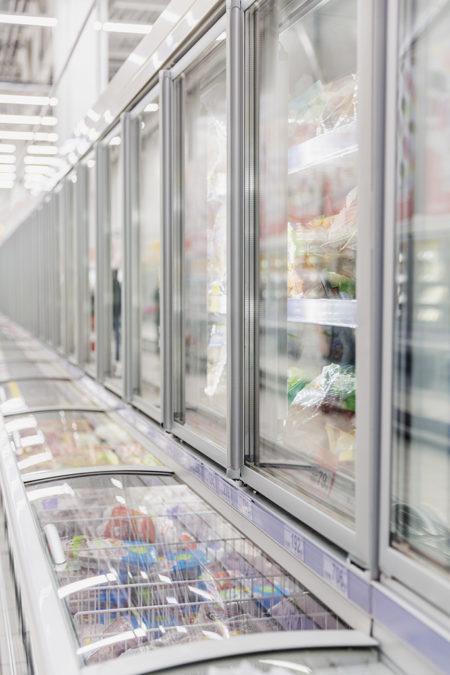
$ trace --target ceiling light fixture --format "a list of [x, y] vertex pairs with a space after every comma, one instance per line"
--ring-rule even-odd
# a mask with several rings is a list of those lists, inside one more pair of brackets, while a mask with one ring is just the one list
[[58, 149], [56, 146], [48, 145], [29, 145], [27, 148], [27, 154], [48, 155], [58, 155]]
[[151, 102], [153, 103], [149, 103], [144, 109], [144, 112], [155, 112], [159, 110], [159, 106], [157, 103]]
[[60, 165], [64, 161], [60, 158], [56, 157], [44, 156], [39, 156], [35, 155], [29, 156], [28, 155], [24, 157], [24, 164], [39, 165]]
[[4, 144], [0, 143], [0, 153], [14, 153], [16, 149], [16, 146], [13, 144]]
[[139, 34], [146, 35], [152, 30], [153, 24], [137, 24], [133, 23], [113, 22], [108, 22], [102, 23], [98, 21], [94, 23], [94, 28], [98, 31], [102, 30], [106, 32], [116, 33]]
[[0, 103], [4, 104], [25, 105], [48, 106], [53, 106], [57, 105], [57, 99], [53, 97], [33, 95], [0, 94]]
[[53, 17], [15, 13], [0, 13], [0, 23], [6, 24], [31, 26], [48, 27], [54, 27], [57, 23], [57, 19]]
[[16, 169], [15, 166], [3, 164], [0, 164], [0, 173], [16, 174], [15, 173]]
[[32, 125], [55, 126], [57, 123], [57, 118], [53, 116], [26, 115], [4, 114], [0, 114], [0, 124], [19, 124]]
[[121, 140], [120, 136], [114, 136], [109, 142], [108, 146], [118, 146], [121, 144]]
[[14, 164], [16, 163], [16, 159], [15, 155], [11, 155], [0, 155], [0, 164]]
[[58, 140], [58, 136], [56, 133], [44, 132], [22, 131], [8, 131], [0, 130], [0, 139], [5, 140], [14, 140], [37, 141], [44, 141], [55, 142]]

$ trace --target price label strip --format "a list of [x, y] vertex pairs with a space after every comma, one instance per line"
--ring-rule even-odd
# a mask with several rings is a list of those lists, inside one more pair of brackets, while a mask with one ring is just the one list
[[324, 554], [323, 557], [323, 577], [326, 581], [343, 595], [348, 598], [348, 571], [345, 567], [328, 556]]
[[302, 536], [286, 525], [284, 528], [284, 547], [295, 557], [299, 560], [303, 562], [304, 560], [304, 540]]

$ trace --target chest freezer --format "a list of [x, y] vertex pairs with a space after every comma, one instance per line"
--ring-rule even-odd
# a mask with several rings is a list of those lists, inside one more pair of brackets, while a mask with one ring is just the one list
[[102, 408], [102, 403], [90, 392], [86, 392], [86, 388], [81, 388], [76, 382], [61, 378], [60, 380], [46, 380], [29, 378], [25, 380], [11, 380], [0, 384], [0, 411], [4, 416], [16, 414], [39, 408], [75, 408], [79, 409], [92, 408]]
[[67, 372], [59, 361], [37, 362], [28, 361], [18, 362], [8, 360], [1, 364], [1, 376], [0, 381], [19, 378], [33, 378], [62, 377], [67, 376]]
[[44, 473], [91, 467], [128, 465], [157, 466], [162, 464], [152, 454], [109, 415], [103, 412], [64, 410], [32, 413], [5, 418], [4, 427], [11, 448], [16, 458], [18, 468], [21, 474]]
[[2, 451], [3, 473], [16, 488], [7, 495], [10, 506], [18, 499], [22, 508], [14, 510], [16, 525], [22, 527], [18, 546], [30, 614], [36, 611], [39, 621], [31, 621], [31, 633], [37, 673], [97, 673], [149, 673], [190, 664], [186, 672], [211, 672], [196, 664], [224, 657], [245, 657], [270, 651], [270, 659], [276, 660], [279, 650], [340, 650], [359, 649], [363, 665], [376, 658], [371, 653], [375, 641], [353, 630], [304, 586], [171, 472], [154, 469], [134, 474], [105, 472], [100, 475], [67, 476], [51, 480], [35, 480], [22, 484], [15, 462]]

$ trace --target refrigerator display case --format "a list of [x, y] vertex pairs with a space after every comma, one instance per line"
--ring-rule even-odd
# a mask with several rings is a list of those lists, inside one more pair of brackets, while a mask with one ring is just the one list
[[249, 94], [255, 109], [255, 161], [258, 190], [255, 207], [257, 284], [255, 389], [258, 402], [257, 435], [247, 457], [248, 466], [347, 526], [354, 527], [355, 513], [356, 398], [355, 345], [356, 323], [356, 265], [358, 222], [358, 149], [357, 0], [335, 0], [316, 4], [306, 13], [303, 2], [280, 3], [269, 0], [251, 9], [248, 19], [256, 32], [253, 61], [249, 71]]
[[183, 147], [180, 179], [183, 200], [180, 249], [181, 267], [177, 290], [181, 312], [180, 322], [181, 362], [177, 364], [178, 372], [175, 418], [179, 432], [190, 435], [209, 446], [209, 453], [223, 463], [226, 447], [227, 395], [227, 160], [226, 54], [225, 22], [221, 22], [214, 30], [211, 42], [202, 54], [188, 64], [175, 82], [176, 94], [179, 105], [181, 135]]
[[54, 362], [34, 362], [32, 361], [14, 362], [7, 360], [4, 365], [7, 371], [7, 375], [5, 379], [17, 379], [40, 378], [56, 378], [65, 377], [67, 372], [62, 364], [56, 361]]
[[87, 321], [87, 338], [88, 342], [86, 350], [86, 367], [89, 372], [94, 372], [96, 363], [96, 307], [97, 299], [96, 295], [97, 279], [97, 185], [96, 178], [97, 166], [95, 157], [92, 152], [88, 157], [85, 164], [87, 172], [86, 183], [86, 202], [87, 230], [88, 262], [87, 299], [87, 305], [83, 315], [84, 321]]
[[389, 211], [386, 240], [386, 264], [389, 294], [385, 301], [387, 334], [390, 347], [385, 365], [385, 423], [383, 440], [385, 492], [384, 496], [382, 565], [384, 570], [402, 579], [417, 592], [447, 611], [450, 598], [450, 445], [449, 441], [450, 407], [449, 381], [450, 371], [449, 321], [450, 317], [450, 284], [448, 270], [450, 258], [450, 190], [446, 178], [449, 168], [450, 129], [445, 111], [450, 104], [449, 46], [447, 36], [450, 25], [450, 9], [447, 3], [419, 1], [413, 4], [401, 1], [393, 25], [397, 26], [392, 57], [391, 105], [389, 119], [392, 153], [386, 180]]
[[52, 639], [53, 651], [46, 662], [46, 673], [53, 673], [59, 649], [65, 652], [65, 672], [72, 674], [95, 665], [95, 673], [146, 673], [187, 663], [194, 664], [210, 658], [304, 647], [368, 648], [364, 660], [369, 658], [374, 641], [349, 628], [338, 616], [184, 483], [169, 472], [156, 469], [150, 472], [122, 473], [56, 478], [52, 480], [28, 480], [21, 490], [34, 514], [28, 545], [40, 548], [37, 573], [52, 579], [52, 591], [44, 603], [43, 612], [51, 604], [56, 614], [46, 617], [48, 631], [35, 636], [42, 651], [45, 646], [41, 640]]
[[102, 403], [93, 393], [88, 393], [74, 381], [62, 379], [43, 380], [38, 378], [18, 381], [12, 380], [0, 384], [0, 411], [4, 416], [41, 408], [72, 408], [83, 409], [91, 407], [102, 408]]
[[158, 466], [162, 464], [142, 444], [136, 441], [124, 427], [110, 415], [99, 411], [79, 411], [63, 409], [56, 411], [30, 413], [6, 418], [4, 425], [17, 460], [18, 468], [22, 474], [49, 472], [89, 467], [129, 465]]
[[134, 343], [133, 384], [133, 396], [136, 402], [141, 404], [159, 421], [162, 417], [162, 382], [163, 378], [162, 357], [163, 347], [162, 343], [161, 284], [162, 269], [161, 252], [161, 242], [163, 233], [161, 215], [161, 134], [159, 86], [156, 86], [133, 114], [134, 130], [133, 140], [137, 141], [136, 160], [132, 168], [132, 179], [134, 186], [132, 196], [133, 210], [137, 215], [132, 234], [134, 247], [133, 256], [134, 264], [137, 271], [133, 279], [133, 294], [137, 299], [136, 305], [138, 309], [133, 326]]
[[105, 274], [104, 300], [105, 304], [105, 350], [104, 373], [105, 380], [121, 392], [123, 372], [123, 317], [124, 243], [123, 197], [123, 177], [122, 134], [120, 129], [116, 128], [106, 139], [104, 147], [104, 163], [106, 171], [106, 199], [102, 225], [104, 236], [106, 269]]

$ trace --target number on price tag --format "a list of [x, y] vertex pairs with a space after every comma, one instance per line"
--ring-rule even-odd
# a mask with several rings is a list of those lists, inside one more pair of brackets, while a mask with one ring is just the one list
[[252, 504], [250, 499], [243, 495], [238, 495], [238, 510], [246, 517], [251, 520], [252, 516]]
[[310, 473], [310, 481], [316, 490], [325, 495], [329, 495], [333, 486], [335, 476], [334, 472], [330, 470], [320, 466], [314, 466]]
[[323, 576], [326, 581], [341, 593], [346, 596], [348, 595], [348, 570], [343, 566], [326, 556], [323, 557]]
[[284, 532], [284, 545], [286, 549], [298, 559], [302, 561], [304, 560], [304, 545], [303, 538], [289, 527], [285, 527]]

